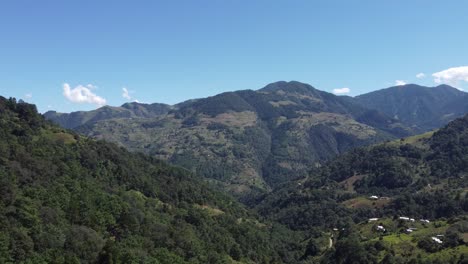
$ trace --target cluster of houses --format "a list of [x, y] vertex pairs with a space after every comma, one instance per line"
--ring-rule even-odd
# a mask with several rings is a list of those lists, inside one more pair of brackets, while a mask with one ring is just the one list
[[[398, 218], [400, 220], [413, 222], [417, 221], [413, 218], [405, 217], [406, 216], [402, 216]], [[370, 218], [369, 217], [368, 222], [371, 222], [378, 221], [379, 218]], [[430, 223], [430, 221], [426, 219], [420, 219], [420, 222], [425, 223]]]
[[[444, 235], [439, 235], [430, 238], [436, 243], [441, 244], [444, 242], [438, 237], [442, 237]], [[402, 216], [398, 218], [400, 220], [412, 222], [413, 222], [417, 221], [413, 218], [405, 217], [406, 216]], [[386, 232], [386, 231], [385, 227], [381, 224], [380, 224], [376, 226], [376, 230], [380, 232]], [[418, 229], [414, 227], [410, 227], [405, 230], [406, 233], [409, 234]], [[379, 218], [370, 218], [369, 217], [368, 222], [375, 222], [379, 220]], [[425, 223], [430, 223], [430, 221], [426, 219], [420, 219], [420, 222]]]
[[[400, 219], [398, 220], [408, 221], [415, 222], [415, 220], [416, 219], [412, 218], [402, 216], [398, 218]], [[425, 223], [430, 223], [430, 221], [426, 219], [420, 219], [420, 222]]]

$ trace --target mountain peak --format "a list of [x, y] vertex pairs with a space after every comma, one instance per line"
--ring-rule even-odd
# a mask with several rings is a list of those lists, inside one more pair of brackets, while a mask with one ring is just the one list
[[363, 98], [376, 95], [387, 96], [389, 95], [394, 96], [397, 94], [408, 96], [416, 96], [414, 95], [423, 96], [430, 95], [445, 96], [449, 95], [458, 96], [466, 93], [458, 89], [448, 85], [444, 84], [433, 87], [424, 86], [416, 84], [404, 84], [406, 85], [394, 86], [374, 91], [364, 94], [356, 96], [356, 98]]
[[454, 90], [462, 92], [461, 90], [452, 86], [446, 84], [442, 84], [440, 85], [439, 85], [433, 88], [439, 89], [452, 90]]
[[410, 83], [402, 85], [397, 85], [389, 88], [427, 88], [427, 87], [416, 84]]
[[[423, 86], [421, 85], [415, 84], [409, 83], [411, 84], [408, 84], [397, 86], [390, 87], [386, 89], [382, 89], [384, 90], [401, 89], [409, 90], [411, 89], [416, 90], [414, 89], [430, 91], [430, 89], [444, 90], [453, 91], [457, 91], [462, 92], [462, 91], [456, 88], [446, 84], [442, 84], [434, 87]], [[379, 90], [375, 91], [373, 92], [379, 92]]]
[[280, 91], [296, 93], [310, 93], [310, 91], [315, 91], [316, 89], [310, 85], [308, 84], [296, 81], [280, 81], [272, 83], [271, 83], [267, 85], [263, 88], [258, 91], [263, 92], [275, 92]]

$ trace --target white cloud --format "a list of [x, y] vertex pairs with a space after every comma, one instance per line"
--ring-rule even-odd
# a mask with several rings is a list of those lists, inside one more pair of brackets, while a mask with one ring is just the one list
[[31, 99], [32, 97], [32, 93], [28, 93], [24, 95], [24, 98], [27, 99]]
[[103, 98], [93, 93], [91, 90], [97, 88], [94, 86], [89, 84], [85, 86], [81, 85], [79, 85], [72, 89], [68, 83], [64, 83], [63, 88], [63, 95], [70, 101], [74, 103], [87, 103], [94, 104], [100, 106], [102, 106], [106, 104], [106, 99]]
[[455, 67], [451, 68], [438, 72], [431, 74], [434, 78], [434, 82], [438, 83], [438, 84], [442, 83], [446, 83], [451, 85], [454, 86], [458, 85], [460, 81], [468, 82], [468, 66], [462, 66], [460, 67]]
[[97, 86], [91, 84], [87, 84], [86, 87], [92, 90], [94, 90], [98, 88]]
[[345, 94], [350, 92], [350, 89], [345, 87], [346, 88], [339, 88], [333, 89], [333, 93], [336, 94]]
[[130, 95], [130, 93], [126, 87], [123, 87], [122, 89], [123, 93], [122, 91], [122, 97], [126, 99], [131, 100], [132, 98]]
[[416, 76], [416, 78], [421, 79], [425, 78], [426, 75], [423, 73], [418, 73]]
[[407, 84], [406, 81], [402, 80], [396, 80], [395, 83], [396, 86], [402, 86]]

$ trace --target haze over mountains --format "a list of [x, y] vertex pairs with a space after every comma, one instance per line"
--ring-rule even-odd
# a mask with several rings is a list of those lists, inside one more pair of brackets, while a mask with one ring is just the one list
[[419, 132], [423, 132], [443, 126], [453, 119], [465, 115], [468, 106], [467, 93], [447, 85], [440, 85], [436, 87], [426, 87], [412, 84], [397, 86], [372, 92], [354, 97], [355, 101], [366, 107], [378, 110], [390, 116], [415, 129]]
[[171, 106], [164, 104], [155, 103], [151, 104], [142, 104], [134, 102], [130, 103], [126, 103], [119, 107], [106, 106], [90, 111], [79, 111], [66, 114], [53, 111], [49, 111], [45, 113], [45, 117], [51, 119], [58, 124], [65, 128], [73, 129], [82, 125], [94, 123], [103, 120], [115, 118], [135, 118], [139, 117], [144, 118], [149, 118], [165, 114], [171, 109]]
[[467, 104], [464, 98], [467, 94], [446, 85], [433, 88], [411, 85], [398, 86], [354, 97], [338, 96], [318, 90], [307, 84], [293, 81], [272, 83], [257, 91], [247, 90], [229, 92], [206, 98], [187, 101], [176, 105], [127, 103], [120, 107], [103, 107], [93, 111], [65, 114], [46, 112], [45, 117], [65, 127], [74, 129], [86, 135], [115, 142], [133, 151], [143, 152], [189, 169], [219, 184], [235, 195], [246, 200], [268, 191], [286, 181], [297, 178], [318, 166], [321, 162], [355, 147], [412, 135], [436, 128], [463, 114]]

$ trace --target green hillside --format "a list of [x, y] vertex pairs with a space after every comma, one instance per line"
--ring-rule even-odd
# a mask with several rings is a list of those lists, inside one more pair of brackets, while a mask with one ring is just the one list
[[[468, 188], [465, 178], [468, 172], [468, 116], [454, 121], [436, 132], [352, 150], [312, 170], [310, 175], [279, 185], [271, 194], [263, 195], [253, 213], [231, 198], [211, 188], [207, 182], [183, 169], [174, 167], [152, 157], [133, 153], [113, 144], [84, 137], [53, 125], [40, 116], [33, 105], [0, 98], [0, 224], [0, 263], [7, 263], [465, 263], [467, 258], [468, 222]], [[414, 222], [399, 217], [415, 218]], [[385, 231], [378, 230], [377, 226], [385, 227]]]
[[113, 144], [93, 140], [52, 125], [36, 112], [35, 106], [9, 99], [0, 98], [0, 205], [0, 263], [295, 263], [303, 253], [302, 235], [267, 221], [261, 221], [251, 212], [227, 196], [211, 189], [206, 183], [182, 169], [173, 167], [151, 157], [131, 153]]
[[[309, 255], [310, 259], [340, 263], [457, 263], [467, 256], [468, 182], [468, 116], [455, 120], [436, 132], [368, 147], [355, 149], [329, 162], [306, 177], [284, 185], [264, 197], [257, 207], [258, 213], [273, 221], [277, 221], [292, 229], [306, 232], [317, 239], [333, 236], [336, 244], [332, 250], [324, 251], [318, 250], [321, 244], [312, 240], [310, 247], [316, 249]], [[431, 239], [437, 235], [443, 235], [443, 243], [439, 244]], [[375, 230], [379, 223], [388, 230], [383, 234]], [[416, 222], [398, 221], [399, 217], [413, 218]], [[380, 218], [376, 223], [362, 225], [371, 218]], [[410, 234], [405, 234], [405, 230], [411, 227], [419, 228]], [[430, 220], [430, 224], [421, 225], [421, 219]]]

